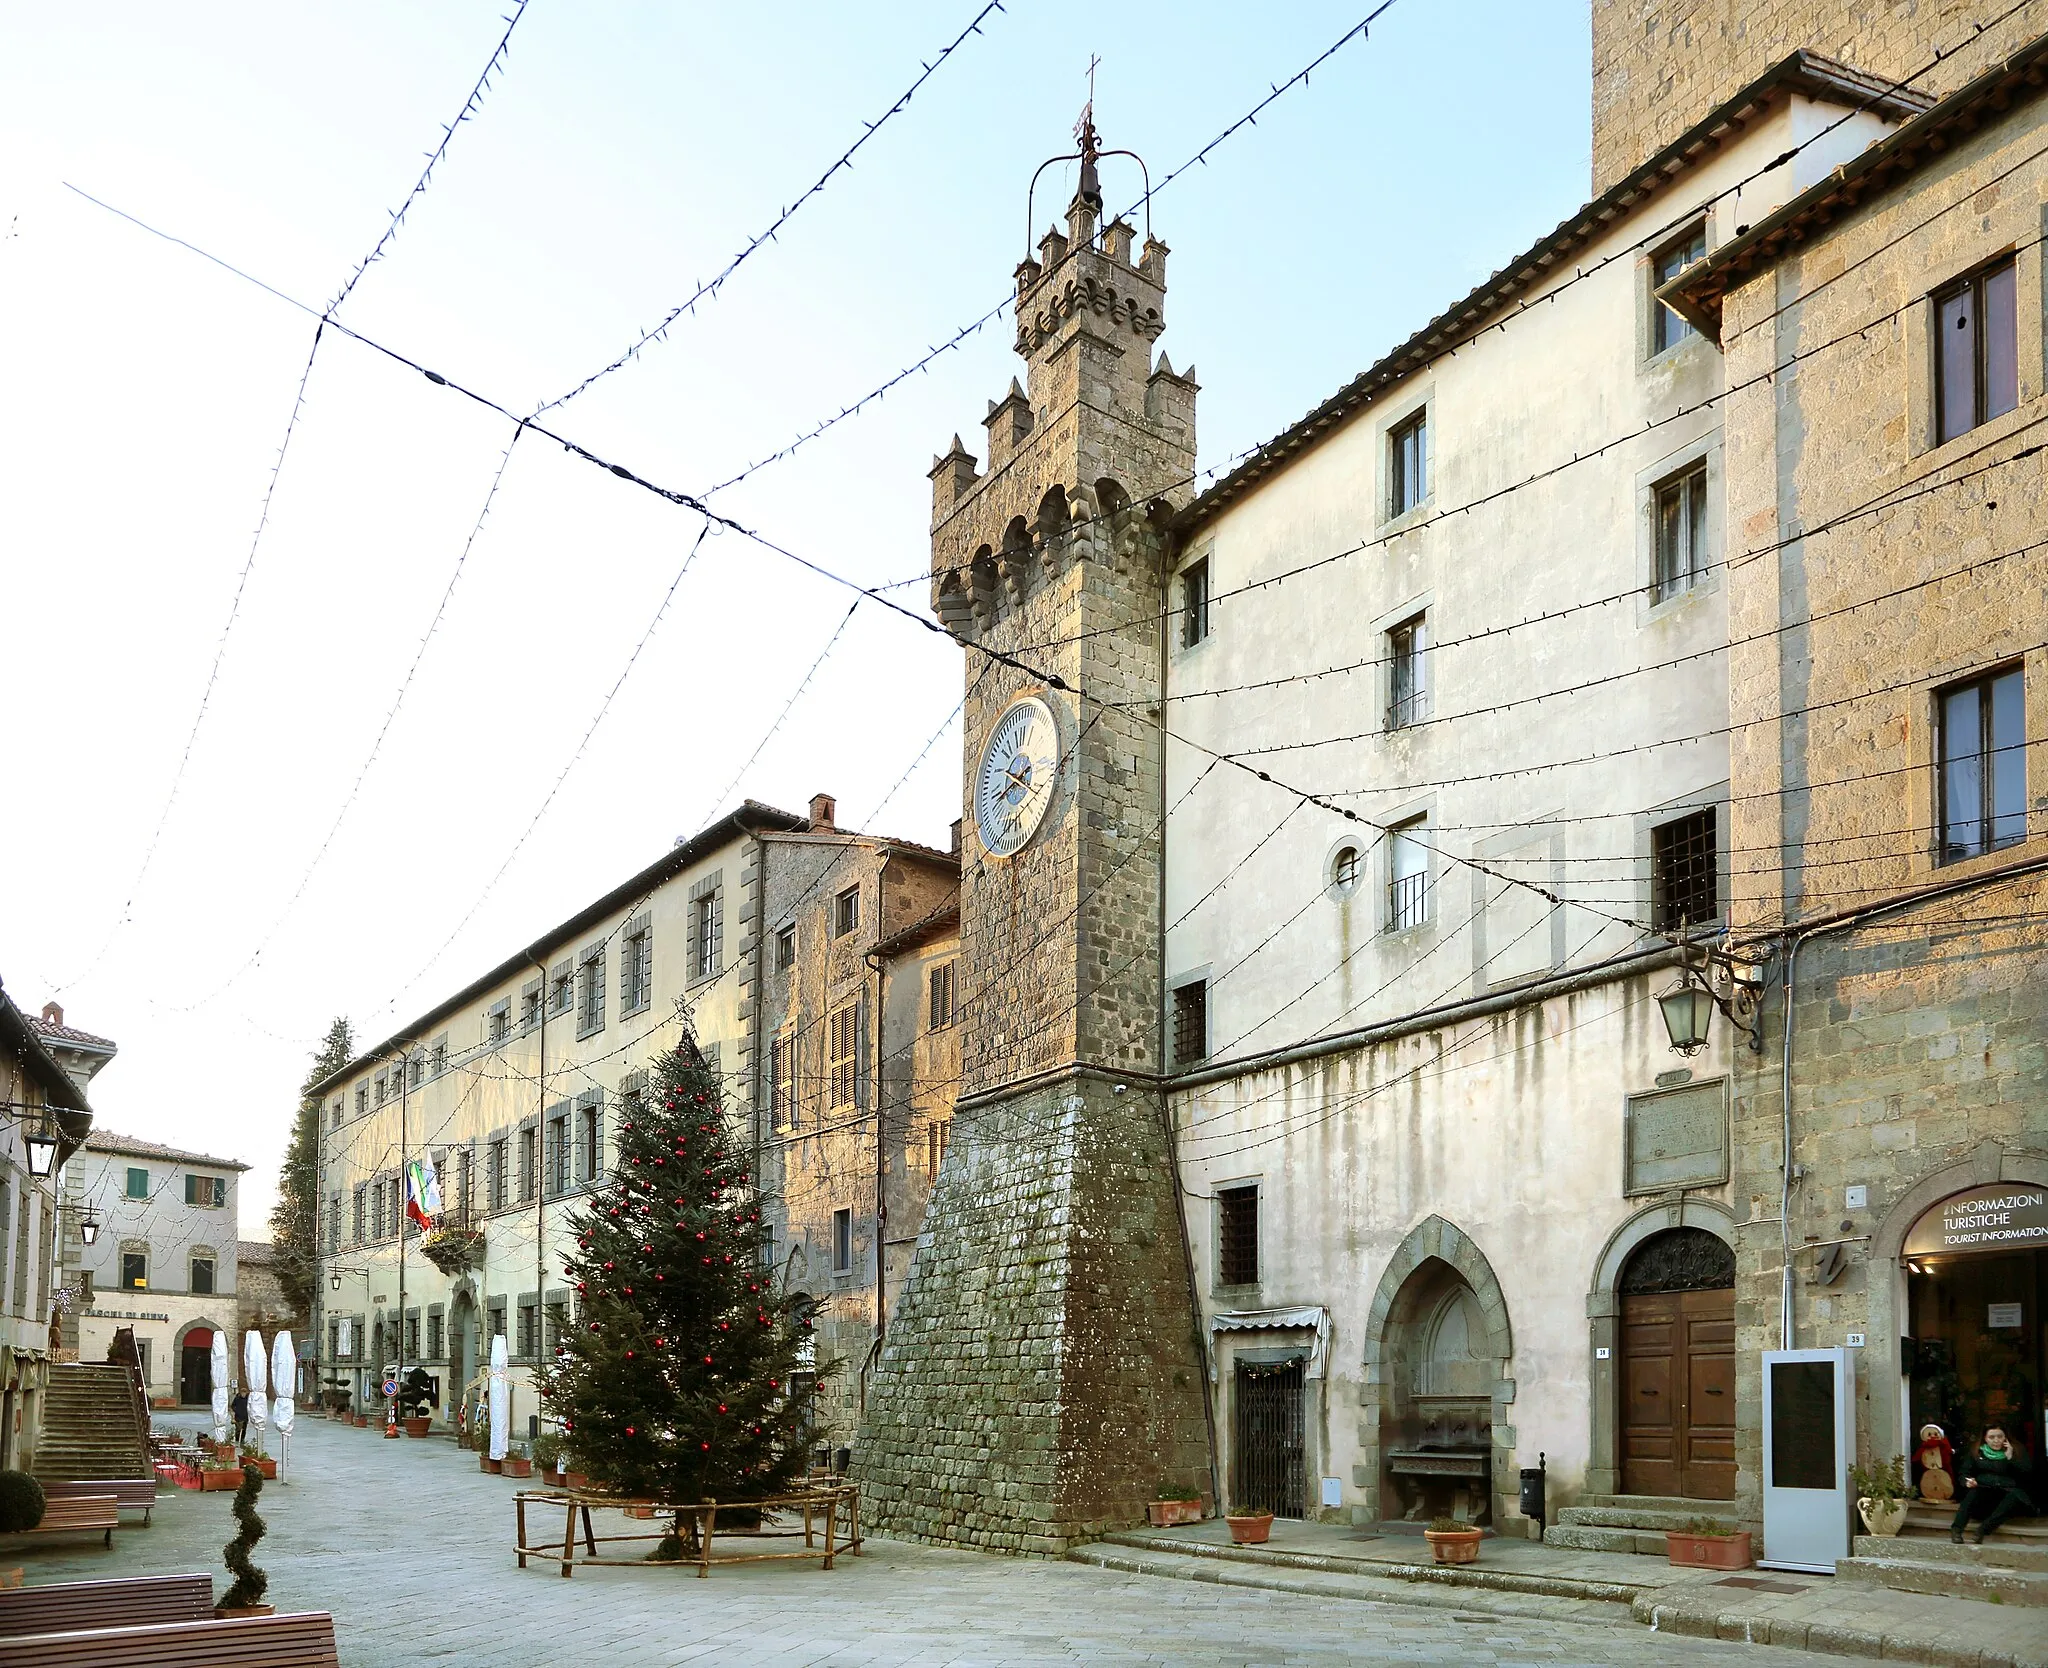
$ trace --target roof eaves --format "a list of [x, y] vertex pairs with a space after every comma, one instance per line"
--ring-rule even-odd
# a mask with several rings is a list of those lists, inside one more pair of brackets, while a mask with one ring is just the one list
[[59, 1163], [63, 1162], [87, 1139], [92, 1127], [92, 1110], [83, 1090], [48, 1050], [29, 1019], [0, 986], [0, 1044], [12, 1049], [24, 1068], [40, 1081], [49, 1106], [57, 1113], [56, 1123], [59, 1139]]
[[1801, 51], [1789, 54], [1544, 237], [1268, 443], [1193, 500], [1174, 519], [1184, 536], [1289, 459], [1367, 406], [1377, 395], [1467, 339], [1520, 293], [1546, 280], [1555, 266], [1721, 146], [1779, 97], [1800, 91], [1833, 103], [1861, 103], [1899, 120], [1928, 108], [1927, 96], [1866, 75], [1816, 53]]
[[878, 942], [868, 954], [872, 956], [885, 957], [901, 953], [928, 941], [958, 930], [961, 918], [959, 906], [955, 903], [930, 914]]
[[2020, 88], [2019, 102], [2031, 101], [2048, 88], [2048, 34], [2042, 35], [1937, 102], [1657, 290], [1657, 298], [1718, 341], [1726, 292], [1769, 268], [1820, 228], [1901, 182], [1948, 148], [1948, 138], [1958, 128], [1974, 132], [1987, 106], [2001, 115], [2011, 107]]

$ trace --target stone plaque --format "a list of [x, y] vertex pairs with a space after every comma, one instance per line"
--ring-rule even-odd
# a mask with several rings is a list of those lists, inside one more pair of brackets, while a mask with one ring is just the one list
[[2048, 1189], [2030, 1185], [1996, 1184], [1953, 1195], [1922, 1215], [1906, 1237], [1903, 1250], [1907, 1256], [2006, 1251], [2048, 1245]]
[[1628, 1098], [1625, 1128], [1624, 1192], [1630, 1196], [1684, 1187], [1711, 1186], [1726, 1182], [1729, 1173], [1726, 1080], [1721, 1079]]

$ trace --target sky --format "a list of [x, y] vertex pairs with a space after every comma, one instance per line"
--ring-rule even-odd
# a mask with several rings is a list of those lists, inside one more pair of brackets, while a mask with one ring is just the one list
[[[14, 1000], [119, 1042], [92, 1094], [98, 1126], [247, 1161], [240, 1232], [263, 1238], [306, 1060], [337, 1014], [373, 1042], [747, 797], [801, 811], [816, 791], [837, 796], [840, 822], [942, 845], [960, 805], [961, 650], [822, 577], [585, 463], [483, 408], [315, 321], [388, 226], [503, 34], [513, 4], [112, 4], [0, 13], [0, 661], [18, 754], [0, 834], [0, 979]], [[749, 7], [528, 0], [494, 81], [335, 318], [428, 369], [525, 413], [609, 363], [762, 232], [962, 33], [983, 0]], [[549, 416], [561, 433], [659, 483], [701, 494], [845, 408], [1003, 300], [1027, 242], [1025, 187], [1039, 162], [1068, 150], [1093, 55], [1098, 128], [1163, 178], [1346, 32], [1372, 5], [1004, 1], [789, 222], [662, 340]], [[1399, 0], [1378, 22], [1153, 198], [1153, 231], [1172, 248], [1163, 350], [1200, 379], [1200, 464], [1214, 466], [1278, 431], [1566, 216], [1589, 194], [1589, 40], [1585, 0]], [[718, 510], [861, 587], [926, 571], [930, 462], [957, 430], [977, 450], [985, 408], [1018, 372], [1007, 313], [846, 421], [711, 499]], [[1037, 234], [1065, 207], [1072, 175], [1052, 168], [1037, 193]], [[78, 195], [82, 191], [241, 270], [312, 313]], [[1137, 176], [1110, 161], [1105, 194], [1134, 202]]]

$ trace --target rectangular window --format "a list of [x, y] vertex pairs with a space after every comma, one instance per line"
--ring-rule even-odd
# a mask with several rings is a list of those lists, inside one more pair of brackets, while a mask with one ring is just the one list
[[332, 1104], [330, 1120], [330, 1128], [339, 1128], [344, 1120], [345, 1099], [338, 1096]]
[[853, 1261], [853, 1213], [849, 1207], [834, 1210], [832, 1222], [832, 1271], [836, 1274], [851, 1273]]
[[1421, 838], [1427, 820], [1416, 818], [1388, 831], [1388, 893], [1387, 924], [1390, 931], [1404, 930], [1424, 923], [1428, 917], [1429, 874], [1427, 849]]
[[2023, 841], [2027, 834], [2025, 716], [2022, 668], [2013, 667], [1937, 693], [1942, 862], [1953, 862]]
[[780, 928], [776, 935], [775, 967], [778, 972], [786, 972], [793, 968], [796, 957], [796, 930], [793, 924]]
[[1652, 601], [1659, 604], [1694, 587], [1703, 577], [1710, 561], [1707, 546], [1707, 468], [1702, 462], [1654, 489], [1654, 566]]
[[427, 1342], [426, 1355], [428, 1359], [438, 1360], [444, 1358], [444, 1314], [438, 1311], [429, 1312], [427, 1320]]
[[[1652, 259], [1652, 290], [1660, 289], [1690, 265], [1706, 255], [1706, 227], [1702, 221], [1665, 246]], [[1689, 322], [1661, 302], [1653, 302], [1653, 353], [1659, 353], [1698, 334]]]
[[936, 1178], [942, 1163], [947, 1143], [948, 1125], [944, 1122], [935, 1118], [927, 1124], [927, 1168], [928, 1178]]
[[146, 1200], [149, 1196], [149, 1188], [148, 1173], [146, 1169], [132, 1167], [127, 1169], [125, 1195], [129, 1199]]
[[581, 1099], [576, 1112], [577, 1180], [587, 1182], [596, 1179], [602, 1169], [602, 1154], [601, 1101], [594, 1094]]
[[850, 1003], [828, 1015], [828, 1046], [829, 1104], [832, 1109], [852, 1108], [856, 1103], [859, 1047], [859, 1007]]
[[770, 1040], [768, 1093], [771, 1129], [781, 1129], [790, 1122], [793, 1098], [790, 1077], [790, 1061], [791, 1043], [781, 1036]]
[[1181, 574], [1182, 647], [1194, 647], [1210, 635], [1210, 571], [1208, 559], [1204, 557], [1188, 566]]
[[1652, 828], [1652, 926], [1659, 932], [1676, 932], [1720, 918], [1718, 884], [1717, 813], [1713, 806]]
[[2017, 303], [2015, 259], [2009, 257], [1935, 295], [1937, 443], [1945, 442], [2015, 408], [2017, 401]]
[[1393, 628], [1387, 635], [1390, 675], [1387, 729], [1399, 729], [1420, 722], [1429, 716], [1430, 698], [1427, 671], [1428, 640], [1426, 616], [1419, 614]]
[[574, 1007], [575, 985], [572, 964], [566, 961], [555, 966], [549, 974], [549, 1013], [559, 1016], [569, 1014]]
[[359, 1118], [366, 1115], [369, 1109], [369, 1090], [366, 1084], [357, 1086], [356, 1093], [356, 1113]]
[[1259, 1282], [1259, 1190], [1256, 1184], [1218, 1189], [1218, 1283], [1224, 1286], [1249, 1286]]
[[713, 977], [722, 972], [722, 888], [716, 888], [693, 901], [693, 938], [695, 953], [692, 976], [699, 979]]
[[1194, 980], [1176, 987], [1173, 992], [1172, 1029], [1174, 1064], [1187, 1065], [1206, 1058], [1208, 1050], [1207, 980]]
[[943, 1028], [951, 1024], [955, 1016], [955, 994], [954, 987], [955, 963], [951, 961], [932, 966], [929, 977], [929, 1028], [935, 1030]]
[[542, 981], [535, 979], [522, 988], [520, 1000], [520, 1030], [523, 1035], [538, 1029], [542, 1017], [543, 1003]]
[[410, 1087], [414, 1089], [421, 1087], [425, 1079], [425, 1059], [423, 1055], [416, 1053], [409, 1057], [407, 1064], [408, 1082]]
[[404, 1325], [405, 1353], [408, 1359], [415, 1362], [419, 1361], [421, 1340], [420, 1317], [417, 1310], [407, 1312]]
[[352, 1244], [361, 1245], [367, 1238], [367, 1184], [357, 1184], [353, 1196], [352, 1225]]
[[546, 1304], [544, 1313], [546, 1334], [545, 1343], [550, 1353], [558, 1353], [563, 1345], [563, 1340], [569, 1326], [569, 1306], [566, 1302], [556, 1301]]
[[630, 925], [621, 945], [620, 994], [622, 1015], [633, 1014], [647, 1007], [651, 999], [651, 926], [643, 920]]
[[536, 1129], [529, 1127], [519, 1131], [518, 1164], [518, 1180], [519, 1198], [522, 1203], [534, 1200], [537, 1178]]
[[565, 1110], [550, 1117], [547, 1122], [546, 1135], [546, 1186], [550, 1197], [559, 1196], [568, 1190], [570, 1179], [569, 1157], [570, 1123], [569, 1113]]
[[433, 1077], [438, 1078], [446, 1073], [448, 1066], [448, 1043], [444, 1040], [434, 1043], [431, 1054], [430, 1071]]
[[388, 1088], [386, 1075], [380, 1073], [374, 1080], [374, 1105], [380, 1108], [387, 1103], [388, 1095]]
[[1416, 508], [1429, 495], [1427, 413], [1425, 409], [1389, 430], [1389, 517], [1398, 517]]
[[522, 1296], [519, 1301], [514, 1353], [522, 1357], [532, 1357], [536, 1352], [536, 1336], [537, 1306], [527, 1297]]
[[138, 1251], [124, 1251], [121, 1256], [121, 1283], [124, 1288], [135, 1289], [146, 1289], [148, 1285], [147, 1266], [147, 1253]]
[[502, 1042], [509, 1036], [510, 1024], [509, 998], [494, 1004], [487, 1012], [487, 1040], [492, 1043]]
[[184, 1178], [185, 1204], [205, 1208], [222, 1208], [225, 1204], [226, 1183], [223, 1178], [198, 1175], [187, 1173]]
[[331, 1255], [339, 1250], [342, 1209], [341, 1194], [337, 1191], [328, 1193], [327, 1203], [325, 1243], [327, 1252]]
[[471, 1224], [474, 1212], [474, 1151], [466, 1146], [456, 1154], [454, 1193], [457, 1222], [465, 1228]]
[[584, 953], [579, 969], [579, 983], [577, 1035], [583, 1037], [603, 1029], [606, 1022], [606, 981], [604, 949], [601, 945]]
[[833, 933], [834, 938], [847, 936], [857, 930], [860, 922], [860, 891], [857, 885], [840, 892], [834, 900]]
[[213, 1295], [215, 1288], [215, 1261], [212, 1257], [195, 1256], [191, 1259], [189, 1289], [192, 1295]]
[[489, 1208], [493, 1211], [503, 1210], [508, 1204], [509, 1183], [508, 1174], [508, 1140], [501, 1137], [489, 1143], [487, 1151], [487, 1194]]

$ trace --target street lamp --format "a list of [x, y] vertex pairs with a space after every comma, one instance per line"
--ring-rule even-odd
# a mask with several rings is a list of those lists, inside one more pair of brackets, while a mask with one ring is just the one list
[[1657, 999], [1673, 1050], [1689, 1057], [1698, 1053], [1706, 1044], [1715, 1001], [1711, 991], [1693, 983], [1688, 969], [1677, 986], [1659, 995]]
[[40, 1180], [49, 1178], [55, 1170], [58, 1147], [57, 1138], [46, 1111], [41, 1127], [25, 1135], [26, 1156], [31, 1177]]
[[[1763, 1052], [1761, 1025], [1755, 1021], [1761, 1001], [1763, 970], [1758, 963], [1740, 961], [1709, 951], [1697, 975], [1689, 963], [1682, 962], [1679, 983], [1656, 997], [1673, 1050], [1689, 1057], [1705, 1047], [1713, 1012], [1717, 1007], [1743, 1038], [1752, 1052]], [[1713, 986], [1717, 965], [1725, 977], [1725, 994]]]
[[340, 1292], [342, 1285], [342, 1274], [337, 1270], [330, 1277], [330, 1287], [333, 1292]]
[[82, 1243], [87, 1246], [93, 1245], [98, 1237], [100, 1223], [90, 1207], [86, 1207], [79, 1224]]

